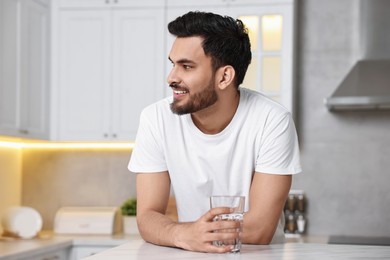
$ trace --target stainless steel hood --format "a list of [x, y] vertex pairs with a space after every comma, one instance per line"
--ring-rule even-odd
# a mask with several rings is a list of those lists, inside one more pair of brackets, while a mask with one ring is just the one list
[[324, 100], [327, 107], [330, 111], [345, 110], [359, 110], [363, 109], [367, 110], [378, 109], [390, 109], [390, 0], [360, 0], [360, 33], [360, 60], [354, 65], [333, 94]]

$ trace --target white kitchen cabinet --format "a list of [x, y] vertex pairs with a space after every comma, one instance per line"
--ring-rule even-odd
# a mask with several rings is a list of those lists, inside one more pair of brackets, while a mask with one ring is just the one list
[[69, 260], [70, 258], [70, 248], [63, 248], [65, 249], [49, 250], [45, 250], [45, 252], [44, 253], [32, 254], [27, 257], [17, 258], [20, 260]]
[[53, 19], [58, 19], [58, 23], [53, 34], [53, 66], [59, 70], [53, 72], [53, 78], [54, 96], [58, 103], [58, 109], [55, 113], [58, 123], [54, 134], [58, 140], [81, 141], [127, 141], [134, 140], [138, 126], [139, 115], [143, 108], [163, 97], [164, 85], [164, 36], [165, 32], [164, 15], [164, 5], [155, 1], [144, 1], [140, 4], [133, 1], [103, 1], [99, 0], [73, 1], [61, 0], [58, 6], [58, 11]]
[[164, 89], [164, 38], [165, 34], [164, 13], [164, 2], [153, 0], [138, 2], [127, 0], [0, 0], [0, 135], [5, 135], [59, 141], [134, 141], [141, 109], [162, 97]]
[[91, 256], [101, 252], [109, 249], [113, 247], [114, 246], [73, 246], [71, 250], [71, 252], [69, 260], [79, 260], [89, 256]]
[[53, 0], [57, 2], [59, 7], [64, 8], [108, 8], [106, 7], [115, 8], [120, 8], [124, 7], [131, 8], [141, 8], [150, 7], [154, 8], [159, 6], [162, 7], [164, 6], [164, 1], [158, 0], [145, 0], [141, 1], [127, 0]]
[[230, 11], [231, 16], [241, 19], [248, 27], [251, 40], [252, 57], [252, 61], [248, 69], [247, 75], [243, 83], [243, 87], [260, 91], [286, 107], [290, 112], [294, 112], [294, 93], [293, 60], [294, 38], [293, 40], [294, 22], [294, 8], [293, 1], [286, 1], [286, 3], [257, 5], [249, 6], [235, 6]]
[[47, 1], [39, 0], [2, 0], [0, 3], [1, 7], [0, 22], [0, 135], [7, 135], [31, 138], [48, 138], [49, 134], [49, 80], [48, 69], [49, 65], [48, 61], [49, 31], [49, 10]]
[[[234, 0], [189, 1], [167, 0], [167, 22], [171, 21], [189, 11], [208, 11], [231, 16], [242, 20], [249, 30], [249, 34], [251, 39], [252, 55], [252, 62], [249, 67], [244, 81], [242, 86], [259, 91], [272, 98], [286, 107], [289, 111], [293, 112], [294, 105], [293, 64], [294, 34], [294, 0], [242, 0], [238, 1]], [[168, 56], [174, 37], [171, 36], [167, 38], [167, 54]], [[167, 69], [166, 73], [170, 73], [171, 65], [167, 63]]]

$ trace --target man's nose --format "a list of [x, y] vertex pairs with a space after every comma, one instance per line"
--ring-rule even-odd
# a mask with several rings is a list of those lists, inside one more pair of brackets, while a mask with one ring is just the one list
[[176, 70], [175, 67], [173, 67], [167, 77], [167, 83], [170, 85], [175, 83], [179, 83], [179, 81], [180, 81]]

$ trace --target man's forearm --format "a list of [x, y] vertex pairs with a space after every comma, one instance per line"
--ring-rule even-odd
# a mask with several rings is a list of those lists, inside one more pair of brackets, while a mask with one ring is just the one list
[[137, 221], [139, 230], [142, 237], [145, 241], [155, 244], [165, 246], [176, 247], [174, 239], [175, 237], [174, 232], [175, 234], [175, 229], [178, 223], [174, 221], [165, 215], [162, 214], [155, 211], [147, 211], [137, 216]]

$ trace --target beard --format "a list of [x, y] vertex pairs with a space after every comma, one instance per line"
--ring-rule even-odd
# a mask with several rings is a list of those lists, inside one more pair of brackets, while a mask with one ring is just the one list
[[[218, 99], [213, 83], [214, 82], [214, 78], [211, 79], [207, 87], [203, 91], [189, 96], [189, 100], [183, 105], [179, 105], [180, 101], [173, 99], [173, 101], [170, 105], [171, 110], [174, 114], [181, 115], [190, 113], [194, 113], [201, 110], [206, 108], [214, 104]], [[171, 85], [172, 88], [180, 88], [180, 86], [175, 85]]]

